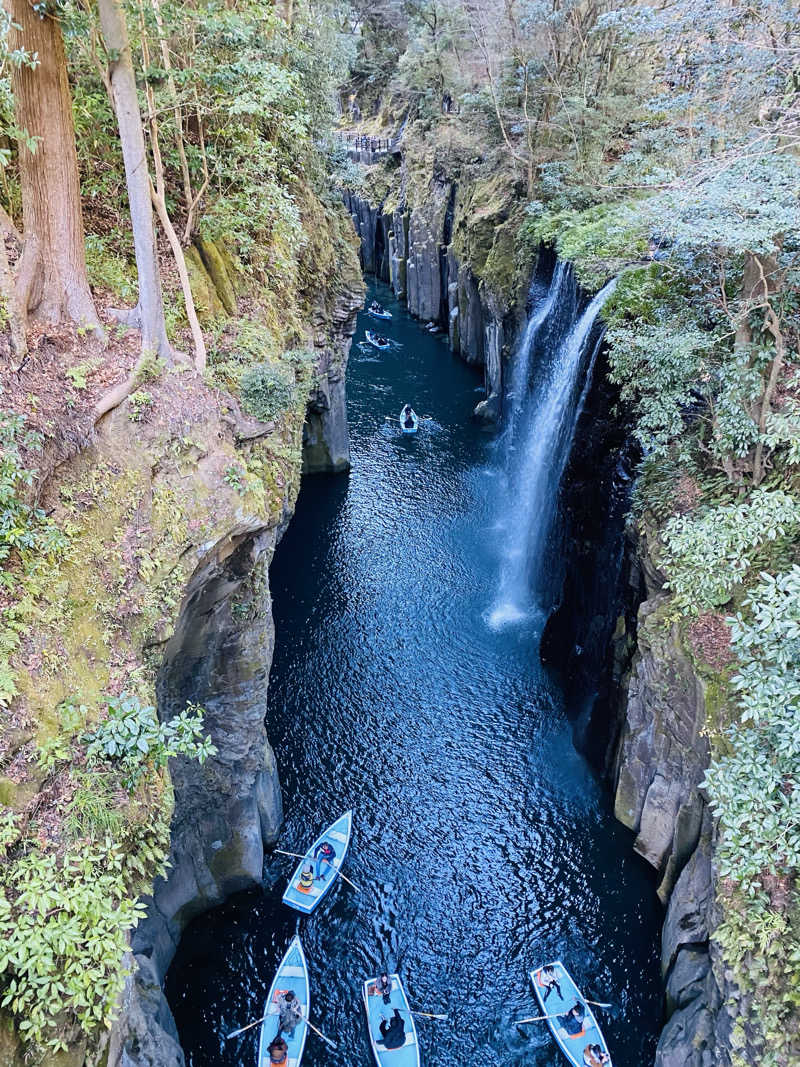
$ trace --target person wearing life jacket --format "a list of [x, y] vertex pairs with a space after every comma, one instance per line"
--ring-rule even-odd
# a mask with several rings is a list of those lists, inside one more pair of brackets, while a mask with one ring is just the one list
[[570, 1011], [564, 1015], [559, 1015], [558, 1018], [562, 1028], [569, 1037], [576, 1037], [584, 1032], [584, 1027], [585, 1007], [580, 1001], [576, 1001]]
[[324, 880], [329, 871], [333, 869], [333, 861], [336, 856], [335, 850], [329, 842], [324, 841], [314, 849], [314, 878], [317, 880]]
[[610, 1058], [608, 1053], [604, 1052], [599, 1044], [591, 1044], [586, 1046], [583, 1053], [583, 1059], [585, 1067], [603, 1067], [608, 1063]]
[[554, 988], [558, 993], [559, 997], [563, 1000], [563, 997], [554, 968], [548, 966], [543, 968], [539, 971], [537, 979], [540, 987], [544, 989], [544, 993], [542, 999], [545, 1003]]
[[389, 1004], [393, 985], [392, 979], [384, 971], [376, 981], [369, 987], [368, 991], [369, 995], [381, 995], [385, 1004]]
[[288, 1046], [285, 1040], [278, 1035], [270, 1044], [267, 1050], [269, 1054], [269, 1063], [278, 1067], [285, 1067], [288, 1063]]
[[279, 1013], [279, 1025], [277, 1037], [282, 1033], [286, 1033], [291, 1038], [298, 1023], [302, 1019], [303, 1011], [298, 999], [292, 990], [281, 991], [276, 1000]]
[[312, 889], [314, 880], [313, 867], [307, 864], [303, 866], [299, 879], [297, 888], [299, 892], [308, 893]]

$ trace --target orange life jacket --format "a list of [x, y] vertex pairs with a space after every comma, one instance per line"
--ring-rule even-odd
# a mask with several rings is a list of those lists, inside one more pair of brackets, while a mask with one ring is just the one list
[[309, 893], [313, 885], [313, 869], [305, 868], [301, 873], [297, 888], [300, 892]]

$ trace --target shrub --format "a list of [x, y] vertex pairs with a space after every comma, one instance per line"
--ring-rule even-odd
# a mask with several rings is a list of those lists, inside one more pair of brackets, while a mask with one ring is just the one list
[[295, 381], [285, 369], [265, 362], [250, 367], [242, 376], [240, 383], [241, 396], [244, 410], [261, 421], [269, 421], [278, 417], [297, 402]]
[[757, 489], [746, 501], [703, 508], [690, 514], [674, 516], [665, 526], [663, 536], [665, 548], [660, 563], [666, 574], [676, 607], [683, 613], [692, 615], [724, 605], [769, 545], [773, 553], [800, 525], [800, 502], [780, 490]]
[[202, 763], [211, 755], [216, 754], [216, 748], [209, 738], [202, 738], [203, 709], [191, 703], [186, 709], [166, 722], [160, 723], [153, 707], [142, 704], [135, 695], [124, 693], [119, 697], [108, 700], [108, 718], [83, 739], [87, 742], [87, 755], [90, 766], [104, 760], [120, 766], [126, 788], [133, 792], [147, 769], [164, 767], [170, 757], [186, 755]]

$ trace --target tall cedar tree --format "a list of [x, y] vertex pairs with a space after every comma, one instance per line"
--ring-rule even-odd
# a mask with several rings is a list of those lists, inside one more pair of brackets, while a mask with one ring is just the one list
[[38, 66], [10, 65], [17, 125], [38, 141], [34, 152], [21, 142], [19, 154], [25, 247], [18, 276], [19, 307], [23, 317], [30, 310], [40, 320], [53, 324], [66, 320], [100, 326], [87, 277], [75, 136], [64, 46], [58, 20], [35, 12], [27, 0], [3, 0], [13, 20], [9, 35], [9, 50], [20, 48], [38, 55]]

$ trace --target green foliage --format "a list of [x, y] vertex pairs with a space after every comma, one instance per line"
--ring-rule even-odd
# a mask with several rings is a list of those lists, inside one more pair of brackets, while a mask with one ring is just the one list
[[26, 430], [24, 417], [0, 409], [0, 569], [0, 586], [12, 600], [0, 613], [0, 708], [5, 708], [17, 692], [15, 673], [10, 664], [10, 657], [19, 645], [24, 626], [24, 608], [19, 604], [25, 585], [34, 585], [66, 553], [67, 538], [41, 508], [27, 502], [26, 495], [33, 483], [36, 471], [28, 465], [22, 453], [35, 453], [41, 449], [42, 439], [38, 433]]
[[[90, 283], [93, 287], [107, 289], [125, 303], [135, 304], [138, 296], [137, 278], [131, 260], [118, 252], [119, 240], [115, 237], [103, 237], [88, 233], [85, 240], [87, 272]], [[102, 173], [109, 174], [106, 168]]]
[[729, 602], [736, 588], [746, 580], [749, 571], [761, 562], [778, 559], [800, 527], [800, 501], [782, 491], [763, 489], [755, 490], [745, 501], [701, 508], [689, 514], [673, 516], [666, 524], [662, 533], [664, 550], [659, 562], [665, 572], [676, 608], [687, 615], [718, 608]]
[[610, 352], [610, 377], [620, 388], [621, 398], [636, 411], [635, 432], [644, 449], [657, 457], [666, 455], [673, 440], [684, 431], [686, 414], [696, 407], [702, 383], [710, 381], [710, 369], [715, 339], [688, 321], [681, 330], [677, 323], [619, 324], [610, 328], [607, 334]]
[[49, 773], [62, 763], [69, 761], [73, 753], [72, 744], [84, 729], [89, 708], [82, 704], [76, 704], [74, 700], [67, 700], [58, 707], [59, 720], [57, 730], [38, 747], [37, 760], [39, 767]]
[[269, 421], [277, 418], [297, 402], [297, 390], [293, 377], [282, 367], [267, 363], [260, 363], [251, 367], [242, 375], [240, 386], [243, 407], [249, 414], [262, 421]]
[[245, 493], [245, 486], [246, 472], [242, 466], [237, 464], [229, 466], [224, 473], [224, 481], [238, 492]]
[[797, 400], [788, 399], [782, 410], [769, 413], [766, 423], [765, 443], [772, 452], [782, 454], [786, 465], [792, 467], [800, 466], [800, 404]]
[[626, 203], [611, 205], [599, 205], [580, 210], [547, 211], [539, 201], [528, 205], [527, 216], [522, 229], [522, 238], [528, 241], [541, 241], [555, 245], [560, 257], [573, 262], [579, 279], [589, 288], [597, 288], [623, 266], [640, 258], [646, 250], [650, 233], [648, 222], [636, 208]]
[[88, 378], [100, 365], [99, 359], [89, 359], [67, 369], [66, 374], [75, 389], [80, 391], [87, 388]]
[[[127, 934], [146, 910], [137, 897], [152, 887], [153, 879], [166, 873], [170, 810], [162, 770], [168, 758], [181, 754], [202, 761], [216, 751], [208, 738], [202, 739], [202, 709], [192, 704], [168, 723], [158, 724], [154, 710], [131, 695], [108, 699], [108, 717], [86, 734], [87, 707], [69, 700], [60, 707], [57, 737], [41, 746], [38, 757], [43, 768], [69, 783], [61, 848], [56, 851], [21, 833], [16, 817], [10, 811], [0, 817], [0, 973], [3, 1006], [16, 1017], [17, 1029], [26, 1043], [50, 1051], [68, 1048], [77, 1028], [90, 1038], [111, 1024], [127, 971], [123, 964], [127, 949]], [[78, 769], [85, 759], [87, 770]]]
[[146, 417], [150, 412], [153, 402], [153, 397], [148, 391], [138, 390], [129, 395], [129, 419], [133, 422], [139, 422], [144, 421]]
[[727, 730], [728, 752], [714, 761], [703, 783], [720, 826], [715, 861], [727, 887], [723, 922], [715, 933], [740, 990], [756, 995], [756, 1022], [765, 1043], [764, 1063], [790, 1062], [793, 1037], [792, 1015], [798, 1009], [797, 992], [800, 987], [800, 952], [796, 951], [800, 910], [796, 881], [800, 865], [800, 614], [800, 565], [776, 575], [763, 573], [731, 623], [733, 647], [741, 664], [732, 682], [742, 719]]
[[165, 362], [154, 354], [149, 354], [142, 357], [137, 367], [137, 383], [144, 384], [157, 381], [161, 376], [166, 368]]
[[60, 859], [35, 848], [3, 868], [0, 886], [0, 970], [5, 988], [1, 1005], [16, 1015], [18, 1028], [25, 1040], [53, 1051], [67, 1048], [65, 1033], [72, 1022], [88, 1033], [111, 1023], [126, 972], [120, 964], [127, 949], [127, 934], [146, 910], [143, 904], [129, 898], [123, 852], [108, 838], [101, 844], [92, 844], [70, 850]]
[[75, 838], [86, 838], [94, 841], [104, 839], [107, 835], [116, 841], [122, 839], [125, 821], [117, 799], [119, 784], [116, 774], [95, 769], [90, 773], [74, 773], [76, 788], [68, 807], [65, 825], [68, 833]]
[[153, 707], [142, 704], [134, 694], [123, 693], [119, 698], [109, 698], [107, 707], [108, 717], [85, 737], [87, 756], [90, 766], [107, 760], [121, 769], [124, 786], [132, 792], [148, 771], [164, 767], [169, 758], [183, 755], [203, 763], [208, 757], [216, 754], [216, 749], [210, 739], [202, 737], [203, 709], [193, 704], [166, 722], [160, 723]]

